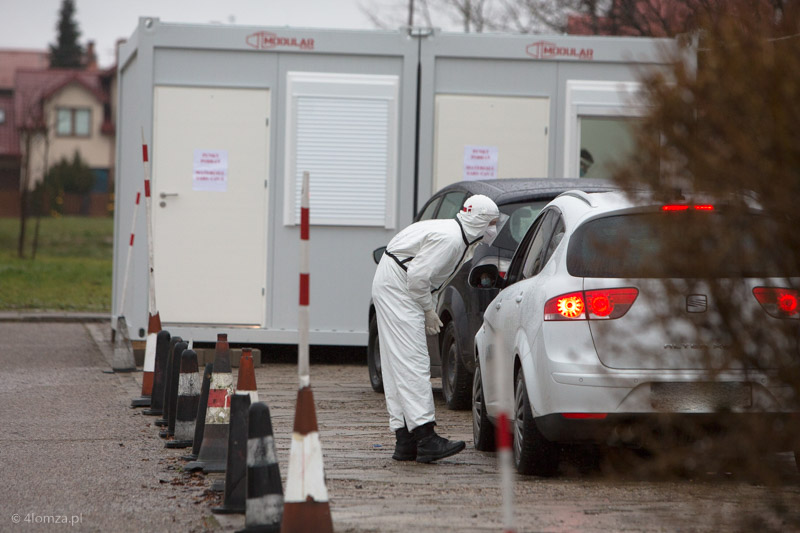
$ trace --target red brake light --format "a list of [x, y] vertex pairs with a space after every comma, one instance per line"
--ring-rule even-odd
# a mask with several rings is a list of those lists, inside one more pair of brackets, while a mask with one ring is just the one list
[[549, 321], [593, 319], [615, 319], [624, 316], [633, 304], [638, 295], [638, 288], [625, 288], [603, 289], [569, 293], [557, 296], [547, 301], [544, 310], [544, 320]]
[[664, 211], [686, 211], [690, 209], [690, 206], [693, 210], [700, 211], [713, 211], [715, 207], [711, 204], [696, 204], [691, 206], [684, 204], [665, 204], [667, 205], [662, 205], [661, 210]]
[[785, 318], [796, 319], [800, 318], [800, 302], [798, 302], [800, 294], [797, 290], [785, 288], [765, 287], [755, 287], [753, 291], [754, 296], [768, 314], [776, 318]]
[[562, 413], [562, 417], [566, 419], [604, 419], [607, 417], [607, 413]]

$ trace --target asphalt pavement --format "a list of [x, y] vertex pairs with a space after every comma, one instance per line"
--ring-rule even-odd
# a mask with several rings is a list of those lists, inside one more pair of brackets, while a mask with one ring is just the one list
[[[244, 526], [244, 515], [212, 515], [211, 508], [221, 503], [222, 495], [210, 490], [213, 481], [224, 477], [183, 472], [182, 450], [166, 450], [151, 417], [128, 405], [141, 391], [141, 372], [109, 374], [113, 350], [109, 320], [75, 317], [49, 320], [44, 315], [36, 319], [0, 318], [0, 473], [0, 531], [19, 532], [46, 531], [234, 531]], [[438, 432], [468, 442], [465, 452], [430, 465], [392, 461], [393, 441], [382, 395], [370, 390], [366, 364], [312, 364], [311, 376], [334, 527], [338, 532], [485, 532], [501, 530], [501, 492], [495, 456], [473, 449], [470, 411], [448, 411], [442, 401], [439, 379], [433, 382], [437, 408]], [[765, 486], [726, 472], [701, 472], [690, 478], [664, 480], [633, 477], [610, 477], [565, 463], [556, 479], [515, 476], [515, 513], [518, 532], [693, 531], [790, 531], [800, 524], [800, 482], [790, 454], [769, 459], [782, 478], [777, 485]], [[295, 364], [269, 362], [256, 370], [259, 398], [270, 406], [280, 469], [285, 486], [298, 383]]]

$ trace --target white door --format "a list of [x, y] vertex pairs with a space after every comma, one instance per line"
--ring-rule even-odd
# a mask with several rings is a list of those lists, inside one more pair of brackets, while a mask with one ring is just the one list
[[548, 159], [549, 98], [543, 97], [502, 97], [438, 94], [435, 99], [434, 166], [434, 192], [449, 184], [471, 178], [465, 174], [465, 147], [493, 152], [496, 159], [489, 164], [486, 177], [496, 178], [547, 177]]
[[156, 302], [162, 321], [166, 323], [245, 325], [264, 325], [266, 321], [266, 289], [267, 181], [269, 158], [269, 128], [270, 92], [265, 89], [244, 89], [158, 86], [154, 94], [154, 132], [152, 156], [152, 182]]

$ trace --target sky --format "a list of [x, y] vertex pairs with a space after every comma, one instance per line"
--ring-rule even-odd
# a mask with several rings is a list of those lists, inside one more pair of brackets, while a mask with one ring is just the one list
[[[89, 40], [94, 41], [99, 64], [103, 68], [113, 66], [115, 44], [118, 39], [127, 39], [135, 30], [140, 16], [157, 17], [163, 22], [230, 24], [253, 26], [283, 26], [346, 29], [374, 29], [373, 25], [361, 11], [359, 5], [377, 5], [377, 0], [75, 0], [76, 13], [75, 18], [81, 31], [80, 42], [84, 47]], [[18, 48], [47, 50], [49, 44], [55, 44], [57, 36], [56, 28], [62, 0], [0, 0], [0, 48]]]

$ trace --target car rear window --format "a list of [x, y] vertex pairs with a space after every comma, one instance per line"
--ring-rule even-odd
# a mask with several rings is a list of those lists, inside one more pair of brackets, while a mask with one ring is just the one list
[[493, 246], [513, 252], [517, 247], [540, 212], [547, 204], [550, 200], [540, 200], [507, 204], [499, 206], [500, 212], [510, 217], [498, 234], [493, 244]]
[[788, 277], [800, 275], [794, 262], [782, 262], [770, 248], [774, 247], [774, 236], [779, 228], [777, 220], [757, 214], [748, 214], [735, 217], [718, 212], [710, 213], [657, 213], [652, 212], [617, 215], [591, 220], [577, 229], [570, 239], [567, 255], [567, 269], [570, 274], [577, 277], [632, 278]]

